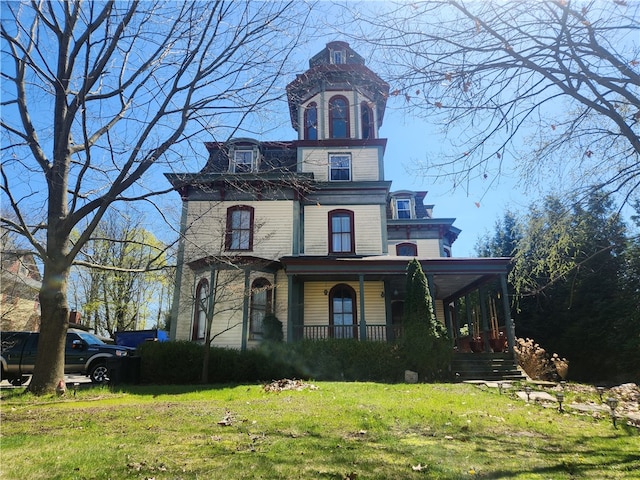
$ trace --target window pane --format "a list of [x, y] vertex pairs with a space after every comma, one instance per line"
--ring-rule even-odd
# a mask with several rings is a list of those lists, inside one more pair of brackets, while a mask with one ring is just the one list
[[350, 181], [350, 173], [351, 157], [348, 155], [330, 155], [330, 180], [335, 181]]
[[233, 210], [231, 213], [229, 239], [229, 248], [233, 250], [249, 250], [251, 245], [251, 212], [245, 209], [243, 210]]
[[245, 151], [236, 151], [234, 154], [235, 172], [248, 172], [252, 171], [253, 156], [253, 152], [249, 150]]
[[348, 113], [347, 102], [341, 98], [337, 98], [330, 101], [329, 109], [330, 108], [329, 113], [330, 117], [332, 138], [347, 138]]
[[397, 255], [400, 256], [417, 256], [417, 249], [416, 245], [410, 244], [401, 244], [397, 246]]
[[402, 219], [407, 219], [412, 218], [411, 211], [411, 201], [408, 199], [396, 199], [397, 218]]
[[317, 140], [317, 107], [313, 104], [306, 108], [305, 115], [305, 138], [309, 140]]
[[352, 252], [352, 234], [351, 217], [347, 214], [333, 214], [331, 217], [331, 252]]
[[334, 338], [353, 338], [353, 327], [354, 323], [353, 308], [353, 301], [350, 295], [346, 292], [338, 292], [333, 299], [333, 316], [332, 320], [334, 328]]

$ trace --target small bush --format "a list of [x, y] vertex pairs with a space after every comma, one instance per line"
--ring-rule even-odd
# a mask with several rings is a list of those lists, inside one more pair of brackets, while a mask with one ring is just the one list
[[534, 340], [527, 338], [528, 339], [516, 338], [515, 351], [519, 364], [530, 378], [537, 380], [547, 380], [554, 381], [560, 379], [566, 379], [568, 372], [568, 367], [569, 363], [565, 358], [561, 358], [555, 353], [551, 356], [538, 344]]

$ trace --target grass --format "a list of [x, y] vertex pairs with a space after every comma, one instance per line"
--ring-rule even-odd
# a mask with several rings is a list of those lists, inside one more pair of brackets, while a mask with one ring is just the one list
[[509, 394], [465, 384], [385, 384], [319, 382], [314, 390], [267, 392], [260, 385], [228, 386], [91, 388], [61, 397], [36, 397], [13, 390], [3, 390], [1, 404], [1, 478], [6, 479], [232, 479], [468, 479], [472, 478], [549, 479], [636, 479], [640, 468], [640, 436], [637, 430], [620, 426], [615, 430], [608, 419], [559, 413], [556, 409], [529, 404]]

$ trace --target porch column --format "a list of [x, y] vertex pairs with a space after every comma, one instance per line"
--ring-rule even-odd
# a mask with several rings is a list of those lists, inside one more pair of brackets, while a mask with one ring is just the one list
[[445, 318], [445, 322], [449, 336], [452, 341], [454, 341], [453, 328], [453, 324], [451, 316], [450, 305], [443, 302], [443, 305]]
[[250, 269], [246, 268], [244, 271], [244, 297], [243, 301], [242, 322], [242, 332], [241, 347], [241, 351], [246, 351], [247, 347], [248, 321], [249, 323], [249, 305], [251, 296], [250, 281]]
[[385, 300], [385, 319], [386, 331], [385, 333], [387, 342], [393, 341], [394, 337], [392, 320], [392, 316], [391, 297], [392, 293], [390, 287], [390, 281], [385, 279], [383, 283], [384, 284]]
[[502, 300], [505, 322], [507, 336], [509, 353], [510, 352], [514, 355], [515, 353], [515, 325], [513, 320], [511, 317], [511, 313], [508, 294], [508, 289], [507, 285], [506, 274], [500, 274], [500, 280], [502, 291]]
[[488, 330], [489, 330], [487, 309], [486, 300], [486, 291], [482, 286], [479, 290], [480, 307], [482, 320], [482, 334], [483, 338], [484, 350], [486, 352], [490, 351], [489, 339]]
[[359, 276], [359, 281], [360, 315], [360, 321], [359, 332], [360, 340], [365, 341], [367, 340], [367, 336], [365, 314], [365, 309], [364, 286], [364, 277], [361, 273]]
[[293, 342], [293, 318], [295, 312], [296, 296], [294, 292], [293, 283], [293, 275], [287, 275], [287, 343]]
[[471, 340], [476, 340], [472, 337], [474, 337], [473, 321], [472, 315], [472, 312], [469, 295], [467, 294], [465, 297], [466, 322], [468, 327], [468, 334], [471, 338]]

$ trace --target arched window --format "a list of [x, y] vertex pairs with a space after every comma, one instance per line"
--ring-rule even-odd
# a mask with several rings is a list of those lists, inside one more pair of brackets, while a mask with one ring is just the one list
[[349, 107], [348, 100], [342, 96], [334, 96], [329, 101], [329, 118], [330, 138], [350, 138], [349, 112]]
[[201, 279], [197, 285], [196, 290], [196, 300], [194, 312], [194, 318], [192, 332], [192, 341], [200, 341], [205, 339], [206, 328], [207, 324], [207, 315], [206, 315], [209, 305], [208, 306], [209, 298], [209, 282], [205, 279]]
[[260, 339], [263, 335], [263, 322], [266, 315], [272, 312], [272, 287], [270, 282], [263, 278], [258, 278], [252, 283], [251, 290], [250, 332], [250, 338], [255, 339]]
[[417, 256], [417, 246], [412, 243], [404, 242], [406, 243], [401, 243], [396, 245], [396, 252], [397, 256], [413, 256], [413, 257]]
[[373, 111], [369, 106], [367, 102], [361, 102], [361, 117], [362, 139], [370, 139], [375, 138], [374, 120]]
[[338, 284], [331, 289], [329, 296], [330, 306], [330, 336], [337, 338], [357, 338], [356, 296], [354, 289], [345, 284]]
[[304, 138], [307, 140], [318, 140], [317, 117], [318, 119], [317, 105], [314, 101], [306, 107], [304, 114]]
[[227, 209], [227, 219], [225, 245], [225, 250], [243, 250], [247, 251], [252, 250], [253, 244], [254, 216], [254, 211], [253, 207], [240, 205], [231, 207]]
[[329, 241], [329, 254], [347, 254], [355, 252], [354, 227], [354, 216], [352, 211], [340, 209], [329, 212]]

